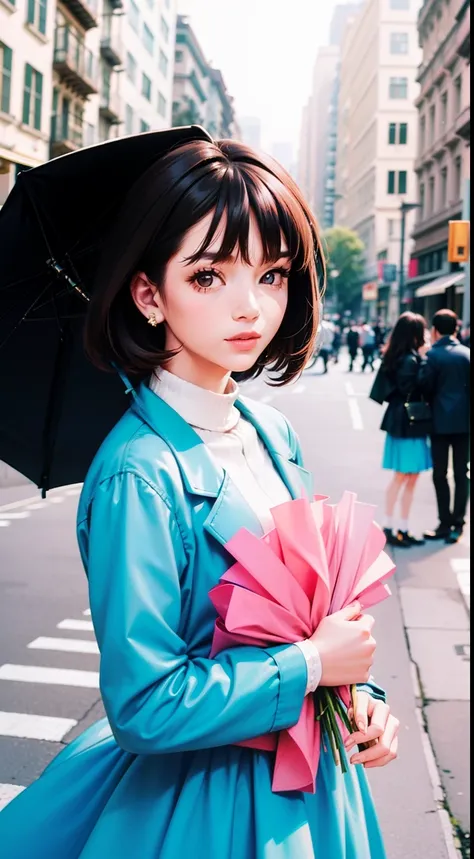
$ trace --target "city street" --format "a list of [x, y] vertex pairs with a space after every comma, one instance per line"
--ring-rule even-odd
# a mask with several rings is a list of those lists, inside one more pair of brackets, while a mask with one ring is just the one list
[[[466, 537], [454, 547], [438, 543], [415, 549], [397, 551], [397, 574], [392, 586], [393, 597], [374, 610], [378, 647], [374, 676], [387, 689], [390, 706], [401, 722], [399, 759], [387, 768], [369, 772], [386, 840], [388, 859], [456, 859], [460, 845], [452, 830], [469, 832], [468, 790], [469, 682], [469, 548]], [[98, 656], [88, 609], [86, 581], [75, 542], [75, 513], [80, 487], [57, 488], [43, 501], [33, 486], [0, 490], [0, 807], [36, 778], [60, 749], [102, 713], [98, 689]], [[316, 491], [337, 500], [345, 489], [357, 491], [360, 500], [378, 504], [381, 514], [387, 475], [380, 468], [384, 435], [378, 430], [383, 410], [367, 398], [373, 376], [346, 372], [347, 358], [343, 354], [340, 363], [321, 376], [322, 363], [305, 373], [302, 379], [287, 389], [272, 389], [260, 381], [245, 384], [244, 393], [276, 406], [287, 415], [300, 436], [307, 467], [314, 472]], [[430, 474], [422, 476], [416, 498], [412, 528], [416, 533], [436, 525], [436, 509]]]

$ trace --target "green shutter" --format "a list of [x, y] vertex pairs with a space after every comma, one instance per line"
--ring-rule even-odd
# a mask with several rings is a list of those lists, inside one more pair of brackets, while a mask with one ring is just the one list
[[401, 145], [406, 145], [408, 141], [408, 124], [406, 123], [401, 123], [400, 128], [400, 134], [399, 141]]
[[398, 193], [401, 194], [406, 194], [407, 192], [407, 172], [405, 171], [400, 171], [399, 174], [399, 184]]
[[24, 124], [29, 125], [30, 111], [31, 92], [32, 74], [32, 68], [29, 64], [25, 64], [25, 80], [24, 87], [23, 110], [22, 120]]
[[47, 0], [39, 0], [39, 21], [38, 25], [40, 33], [45, 34], [46, 32], [47, 5]]
[[389, 144], [392, 145], [396, 144], [396, 130], [397, 126], [396, 123], [390, 123], [389, 126]]
[[389, 171], [388, 174], [388, 194], [394, 194], [395, 192], [395, 171]]
[[42, 100], [43, 80], [43, 76], [40, 72], [35, 72], [35, 89], [34, 122], [34, 128], [41, 131]]
[[35, 24], [35, 6], [36, 0], [28, 0], [27, 13], [27, 22], [31, 24]]
[[1, 99], [0, 110], [8, 115], [10, 111], [11, 75], [12, 69], [12, 50], [5, 45], [1, 45], [1, 51], [3, 55], [3, 69], [0, 69], [0, 73], [2, 74], [1, 87]]

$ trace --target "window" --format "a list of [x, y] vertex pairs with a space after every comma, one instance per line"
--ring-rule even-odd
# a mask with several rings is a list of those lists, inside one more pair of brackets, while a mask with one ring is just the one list
[[28, 0], [27, 15], [27, 22], [30, 24], [43, 35], [46, 33], [46, 14], [47, 0]]
[[434, 213], [435, 205], [435, 178], [430, 176], [429, 183], [429, 198], [428, 203], [429, 209], [428, 214], [431, 215]]
[[426, 117], [422, 116], [420, 119], [420, 152], [423, 153], [425, 149], [426, 141]]
[[392, 32], [390, 35], [390, 54], [404, 55], [408, 54], [409, 48], [409, 38], [408, 33], [404, 32]]
[[460, 200], [462, 197], [463, 188], [462, 187], [463, 182], [462, 171], [462, 158], [459, 156], [455, 158], [454, 166], [455, 168], [454, 189], [456, 196], [456, 201]]
[[421, 221], [424, 217], [425, 211], [425, 184], [421, 182], [420, 187], [419, 201], [420, 203], [419, 216]]
[[126, 103], [125, 108], [125, 128], [126, 134], [133, 134], [134, 128], [134, 116], [132, 107]]
[[23, 108], [22, 123], [41, 131], [42, 96], [43, 84], [43, 75], [37, 71], [29, 64], [25, 64], [24, 92], [23, 99]]
[[160, 30], [162, 37], [165, 42], [169, 42], [169, 26], [163, 16], [161, 16], [160, 21]]
[[140, 120], [140, 133], [142, 133], [150, 131], [150, 125], [146, 122], [144, 120]]
[[153, 55], [154, 51], [154, 37], [152, 32], [148, 26], [145, 23], [143, 26], [143, 32], [142, 39], [144, 46], [148, 53]]
[[389, 144], [392, 145], [396, 144], [396, 140], [397, 124], [395, 123], [390, 123], [389, 126]]
[[388, 219], [388, 236], [389, 238], [393, 238], [395, 233], [395, 223], [396, 223], [394, 219]]
[[395, 194], [395, 179], [396, 175], [395, 171], [389, 171], [388, 174], [388, 186], [387, 191], [389, 195]]
[[408, 77], [391, 77], [389, 87], [389, 97], [392, 99], [408, 99]]
[[442, 209], [446, 208], [448, 200], [448, 172], [447, 167], [443, 167], [441, 171], [441, 195], [440, 204]]
[[177, 50], [175, 53], [175, 62], [178, 63], [179, 63], [183, 61], [184, 54], [182, 50]]
[[448, 94], [446, 90], [441, 97], [441, 134], [445, 133], [447, 129], [448, 119]]
[[167, 75], [168, 69], [168, 59], [163, 51], [160, 48], [159, 57], [159, 68], [164, 77], [168, 76]]
[[12, 50], [0, 41], [0, 112], [7, 114], [11, 113], [10, 112], [11, 80], [12, 74]]
[[129, 0], [129, 11], [128, 20], [131, 28], [138, 34], [139, 32], [140, 12], [138, 6], [135, 2], [135, 0]]
[[460, 74], [454, 81], [454, 112], [456, 117], [461, 113], [462, 107], [462, 78]]
[[158, 112], [162, 117], [166, 117], [167, 103], [166, 99], [165, 98], [160, 91], [158, 94]]
[[136, 84], [137, 64], [136, 60], [131, 53], [127, 52], [126, 63], [126, 73], [127, 77], [131, 83]]
[[429, 143], [432, 145], [435, 139], [436, 123], [436, 110], [435, 105], [431, 105], [429, 113]]
[[152, 83], [151, 79], [144, 73], [142, 73], [142, 95], [149, 101], [151, 101]]
[[406, 123], [401, 123], [399, 127], [399, 141], [400, 145], [406, 145], [408, 142], [408, 124]]
[[407, 171], [399, 171], [398, 176], [398, 194], [407, 194]]
[[393, 10], [410, 10], [410, 0], [390, 0], [390, 8]]

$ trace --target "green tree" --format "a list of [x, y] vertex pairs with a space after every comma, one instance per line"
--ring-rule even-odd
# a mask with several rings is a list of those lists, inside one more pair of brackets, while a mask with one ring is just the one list
[[334, 226], [323, 233], [323, 237], [328, 269], [328, 298], [335, 297], [339, 309], [352, 307], [359, 298], [363, 279], [364, 265], [364, 245], [357, 233], [345, 227]]
[[172, 123], [173, 127], [196, 125], [202, 125], [203, 121], [202, 117], [195, 102], [192, 98], [185, 96], [182, 101], [173, 103], [173, 110]]

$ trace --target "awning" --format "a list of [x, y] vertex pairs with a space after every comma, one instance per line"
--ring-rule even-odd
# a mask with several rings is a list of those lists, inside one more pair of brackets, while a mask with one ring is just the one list
[[449, 288], [457, 285], [464, 281], [465, 275], [464, 271], [451, 274], [445, 275], [434, 280], [416, 290], [415, 295], [417, 298], [421, 298], [430, 296], [439, 295], [443, 293]]

